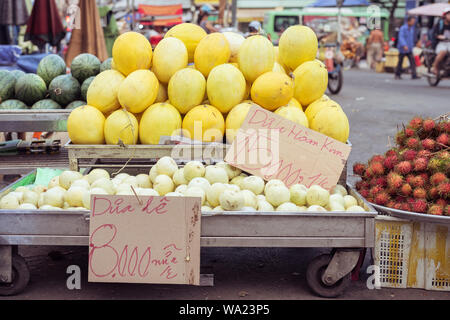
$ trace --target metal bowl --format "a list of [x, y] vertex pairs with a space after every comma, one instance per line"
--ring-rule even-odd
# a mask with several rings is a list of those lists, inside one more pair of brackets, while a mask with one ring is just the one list
[[380, 212], [398, 218], [411, 220], [423, 222], [437, 223], [444, 224], [450, 224], [450, 216], [441, 216], [412, 212], [400, 210], [395, 209], [386, 207], [372, 203], [369, 203]]

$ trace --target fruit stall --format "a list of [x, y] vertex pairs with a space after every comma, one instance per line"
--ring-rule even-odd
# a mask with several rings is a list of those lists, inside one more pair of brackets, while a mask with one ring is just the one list
[[[377, 164], [359, 164], [353, 170], [371, 179], [352, 186], [347, 183], [346, 161], [351, 149], [348, 118], [340, 105], [324, 94], [327, 87], [328, 73], [323, 63], [315, 59], [318, 47], [317, 37], [309, 27], [290, 26], [281, 37], [277, 48], [268, 39], [259, 35], [244, 38], [238, 35], [214, 33], [208, 35], [197, 25], [183, 23], [172, 28], [153, 50], [145, 36], [135, 32], [127, 32], [118, 37], [113, 46], [113, 58], [102, 63], [93, 55], [83, 54], [75, 58], [68, 73], [57, 56], [49, 56], [35, 75], [23, 75], [17, 79], [13, 90], [3, 97], [0, 108], [18, 116], [18, 121], [32, 120], [35, 103], [65, 106], [65, 122], [69, 140], [63, 147], [68, 165], [52, 168], [42, 161], [37, 168], [0, 191], [0, 257], [1, 295], [19, 294], [27, 285], [30, 275], [24, 259], [17, 252], [18, 245], [65, 245], [88, 246], [92, 199], [97, 195], [112, 196], [132, 196], [139, 200], [155, 197], [194, 197], [201, 202], [201, 246], [222, 247], [312, 247], [331, 248], [330, 253], [313, 258], [307, 269], [306, 280], [313, 293], [325, 297], [336, 297], [343, 293], [363, 262], [366, 249], [376, 247], [376, 211], [372, 205], [387, 205], [392, 198], [385, 187], [372, 190], [381, 181], [388, 183], [388, 172]], [[294, 157], [290, 167], [307, 162], [309, 167], [299, 168], [295, 180], [292, 175], [262, 174], [232, 161], [229, 155], [242, 141], [242, 132], [256, 113], [271, 117], [270, 121], [259, 121], [262, 128], [278, 129], [280, 145], [286, 152], [279, 157]], [[315, 150], [318, 142], [313, 137], [327, 141], [319, 152], [296, 152], [301, 141], [304, 150]], [[446, 201], [449, 192], [441, 184], [449, 179], [440, 177], [437, 195]], [[440, 155], [435, 167], [448, 169], [448, 152]], [[290, 142], [284, 140], [287, 133], [283, 124], [296, 130]], [[434, 124], [448, 134], [448, 118]], [[322, 172], [308, 183], [302, 177], [313, 177], [313, 170]], [[69, 105], [81, 98], [80, 105], [72, 109]], [[448, 147], [448, 142], [440, 137], [438, 143]], [[411, 210], [420, 206], [419, 200], [414, 200]], [[46, 117], [59, 110], [49, 112], [44, 106]], [[413, 137], [423, 132], [416, 127]], [[442, 214], [449, 213], [446, 202]], [[396, 150], [397, 157], [403, 156], [403, 151]], [[406, 168], [402, 164], [399, 169], [403, 175]], [[246, 157], [251, 152], [244, 148]], [[335, 148], [326, 148], [332, 142]]]

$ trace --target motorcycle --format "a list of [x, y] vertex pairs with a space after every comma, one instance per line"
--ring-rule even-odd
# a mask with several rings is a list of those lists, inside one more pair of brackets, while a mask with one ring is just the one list
[[337, 44], [332, 43], [330, 44], [324, 44], [323, 46], [325, 50], [324, 57], [323, 61], [327, 69], [328, 73], [328, 89], [331, 94], [338, 94], [342, 88], [343, 82], [343, 57], [339, 56], [340, 51], [336, 52], [338, 48]]
[[434, 50], [430, 48], [424, 48], [422, 52], [424, 63], [428, 70], [428, 72], [424, 75], [427, 79], [430, 86], [437, 86], [442, 79], [446, 78], [450, 78], [450, 55], [449, 52], [441, 63], [439, 67], [439, 72], [437, 75], [432, 72], [432, 66], [436, 57], [436, 54]]

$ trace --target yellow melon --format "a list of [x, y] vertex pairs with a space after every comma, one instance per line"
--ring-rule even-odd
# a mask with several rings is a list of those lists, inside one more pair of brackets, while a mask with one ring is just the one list
[[118, 92], [121, 85], [125, 78], [121, 73], [115, 70], [106, 70], [97, 75], [91, 83], [88, 89], [87, 94], [87, 104], [95, 107], [103, 113], [105, 114], [112, 111], [116, 110], [120, 107], [120, 103], [118, 99]]
[[230, 63], [237, 62], [237, 57], [239, 49], [241, 45], [245, 40], [245, 39], [242, 35], [235, 32], [223, 32], [223, 34], [226, 38], [229, 43], [230, 47], [231, 53], [229, 60]]
[[329, 106], [336, 106], [342, 110], [341, 106], [335, 101], [330, 99], [324, 95], [320, 98], [313, 102], [309, 105], [308, 106], [305, 111], [305, 114], [309, 120], [310, 122], [312, 119], [317, 113], [319, 111], [323, 108]]
[[154, 104], [147, 109], [142, 115], [139, 125], [139, 137], [142, 144], [150, 144], [154, 145], [159, 144], [161, 136], [170, 136], [174, 134], [179, 134], [179, 130], [181, 129], [182, 119], [180, 114], [176, 108], [170, 104], [164, 102]]
[[339, 141], [344, 143], [348, 140], [349, 134], [349, 122], [347, 117], [345, 113], [337, 105], [325, 107], [318, 111], [315, 116], [311, 119], [310, 124], [310, 128], [321, 133]]
[[155, 48], [153, 56], [152, 66], [152, 70], [160, 81], [164, 83], [168, 83], [170, 79], [175, 72], [179, 70], [187, 67], [188, 61], [188, 52], [183, 42], [177, 38], [173, 37], [168, 37], [160, 41]]
[[294, 106], [283, 106], [279, 108], [278, 108], [274, 113], [294, 122], [301, 125], [305, 127], [309, 127], [308, 120], [302, 109]]
[[230, 64], [222, 64], [212, 69], [207, 80], [207, 93], [209, 102], [221, 112], [226, 114], [233, 107], [244, 99], [246, 88], [246, 82], [241, 70]]
[[114, 68], [126, 76], [139, 69], [149, 69], [152, 61], [152, 48], [150, 43], [146, 37], [139, 33], [135, 32], [126, 32], [119, 36], [115, 41], [112, 50], [112, 54], [114, 62]]
[[250, 97], [251, 87], [251, 83], [250, 85], [247, 81], [246, 83], [246, 87], [244, 95], [244, 98], [242, 99], [249, 99]]
[[293, 74], [294, 80], [294, 96], [300, 103], [303, 107], [307, 106], [314, 101], [320, 98], [324, 93], [327, 87], [328, 81], [328, 72], [324, 64], [320, 62], [316, 61], [307, 61], [294, 70]]
[[218, 109], [210, 105], [199, 105], [190, 110], [185, 116], [182, 123], [183, 135], [184, 135], [193, 140], [208, 142], [222, 142], [225, 128], [224, 118]]
[[266, 72], [257, 78], [254, 82], [251, 88], [251, 97], [254, 102], [266, 109], [272, 111], [287, 104], [292, 99], [294, 92], [293, 82], [290, 77], [285, 74], [274, 72]]
[[137, 144], [138, 140], [138, 121], [136, 117], [130, 112], [129, 112], [124, 109], [115, 110], [111, 115], [107, 117], [105, 122], [104, 129], [105, 140], [107, 144], [118, 144], [120, 140], [124, 144]]
[[276, 63], [275, 61], [274, 66], [272, 70], [274, 72], [283, 73], [281, 74], [286, 74], [286, 71], [282, 65], [277, 62]]
[[118, 93], [118, 99], [122, 107], [133, 113], [138, 113], [142, 112], [155, 102], [158, 92], [159, 82], [154, 73], [149, 70], [136, 70], [126, 77], [126, 78], [121, 84]]
[[238, 54], [238, 59], [239, 67], [248, 82], [252, 83], [257, 78], [264, 73], [272, 70], [274, 65], [275, 59], [273, 45], [266, 37], [259, 35], [255, 35], [247, 38], [241, 45]]
[[176, 72], [169, 81], [168, 90], [168, 95], [170, 103], [177, 108], [180, 113], [184, 114], [194, 107], [202, 103], [205, 95], [206, 81], [202, 73], [197, 70], [190, 68], [185, 68]]
[[158, 92], [155, 100], [154, 103], [163, 102], [167, 101], [168, 99], [167, 86], [164, 84], [160, 82], [158, 88]]
[[198, 44], [207, 34], [204, 29], [197, 25], [192, 23], [183, 23], [177, 25], [173, 27], [165, 34], [165, 38], [169, 37], [173, 37], [177, 38], [182, 41], [185, 45], [188, 51], [188, 61], [193, 63], [194, 59], [194, 53], [196, 48]]
[[77, 144], [102, 144], [105, 142], [104, 135], [105, 116], [95, 107], [88, 105], [83, 105], [72, 110], [67, 120], [67, 128], [69, 137], [72, 143]]
[[286, 106], [293, 106], [299, 108], [303, 111], [303, 109], [300, 103], [294, 98], [292, 98], [288, 103]]
[[292, 70], [294, 70], [299, 66], [305, 62], [314, 60], [318, 49], [318, 40], [313, 30], [306, 26], [296, 25], [290, 27], [284, 31], [279, 40], [279, 58], [283, 64]]
[[251, 101], [246, 101], [237, 105], [231, 109], [226, 118], [225, 124], [226, 130], [226, 143], [232, 143], [238, 130], [241, 126], [251, 107], [256, 104]]
[[231, 53], [229, 44], [227, 40], [223, 34], [217, 32], [209, 34], [205, 37], [199, 42], [195, 51], [194, 58], [195, 68], [198, 70], [207, 78], [211, 70], [216, 66], [228, 62]]

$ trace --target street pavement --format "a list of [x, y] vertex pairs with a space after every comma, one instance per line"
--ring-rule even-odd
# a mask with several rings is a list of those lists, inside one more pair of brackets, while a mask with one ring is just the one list
[[[241, 300], [252, 299], [321, 299], [310, 292], [305, 282], [305, 272], [309, 261], [316, 256], [329, 250], [306, 248], [203, 248], [201, 254], [202, 273], [214, 274], [214, 287], [196, 287], [177, 285], [111, 284], [87, 282], [87, 248], [73, 247], [20, 247], [20, 253], [26, 257], [31, 269], [31, 281], [25, 292], [13, 297], [1, 297], [3, 299], [172, 299], [237, 299]], [[344, 84], [341, 93], [331, 97], [340, 103], [349, 118], [351, 129], [350, 139], [353, 147], [349, 160], [349, 180], [354, 181], [351, 171], [352, 164], [356, 161], [365, 161], [375, 153], [383, 153], [393, 142], [393, 138], [398, 127], [416, 115], [434, 118], [440, 115], [450, 112], [450, 81], [444, 81], [437, 87], [430, 87], [425, 79], [411, 80], [405, 75], [403, 80], [394, 80], [392, 74], [371, 72], [367, 70], [352, 70], [344, 72]], [[418, 289], [396, 289], [386, 288], [369, 290], [366, 284], [367, 274], [366, 269], [370, 263], [370, 252], [368, 252], [361, 273], [361, 279], [352, 283], [345, 293], [340, 299], [450, 299], [450, 292], [429, 291]], [[66, 268], [70, 265], [78, 265], [81, 269], [82, 281], [80, 290], [69, 290], [66, 286]], [[53, 250], [59, 250], [61, 254], [51, 257], [47, 254]]]

